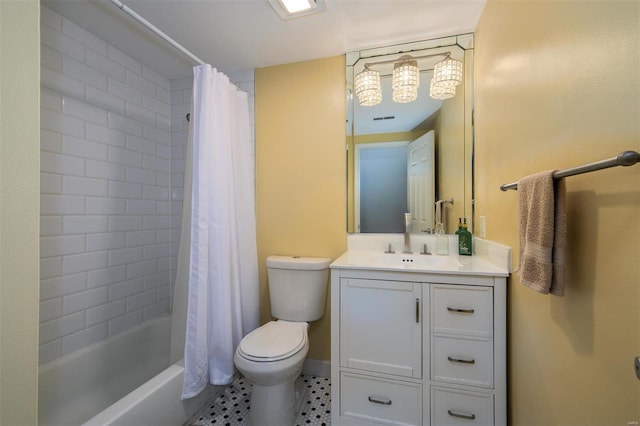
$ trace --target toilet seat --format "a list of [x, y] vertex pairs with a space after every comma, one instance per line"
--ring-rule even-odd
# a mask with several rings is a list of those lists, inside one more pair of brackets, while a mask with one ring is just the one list
[[278, 321], [271, 321], [246, 335], [241, 341], [238, 347], [238, 353], [244, 358], [256, 362], [272, 362], [288, 358], [301, 350], [305, 345], [307, 338], [307, 331], [308, 324], [304, 322], [292, 322], [280, 320]]

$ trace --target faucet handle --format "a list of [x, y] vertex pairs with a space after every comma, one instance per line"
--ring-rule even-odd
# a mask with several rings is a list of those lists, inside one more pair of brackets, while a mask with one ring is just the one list
[[427, 244], [424, 244], [423, 247], [423, 251], [419, 253], [421, 254], [424, 255], [431, 255], [431, 254], [428, 250]]
[[389, 243], [388, 246], [388, 250], [383, 253], [387, 254], [392, 254], [396, 253], [392, 250], [391, 243]]

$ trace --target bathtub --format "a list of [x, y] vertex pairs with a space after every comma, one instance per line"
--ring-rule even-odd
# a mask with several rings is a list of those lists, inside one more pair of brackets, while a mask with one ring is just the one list
[[163, 316], [108, 339], [77, 351], [40, 367], [39, 372], [39, 426], [66, 425], [132, 425], [180, 426], [203, 404], [221, 390], [211, 386], [196, 399], [180, 402], [183, 374], [183, 367], [179, 364], [169, 365], [169, 355], [171, 316]]
[[104, 426], [108, 425], [119, 426], [181, 426], [198, 410], [208, 401], [213, 399], [224, 390], [224, 386], [209, 386], [200, 394], [196, 397], [185, 401], [180, 401], [184, 375], [182, 361], [169, 367], [142, 385], [83, 424], [83, 426]]

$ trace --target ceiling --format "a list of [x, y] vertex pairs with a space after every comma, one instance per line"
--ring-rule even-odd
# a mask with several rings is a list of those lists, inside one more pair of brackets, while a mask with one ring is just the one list
[[[128, 6], [194, 54], [220, 71], [229, 72], [339, 55], [349, 51], [465, 33], [474, 32], [486, 0], [327, 0], [326, 11], [319, 14], [286, 21], [282, 20], [265, 0], [121, 0]], [[193, 61], [172, 47], [128, 16], [108, 0], [42, 0], [42, 3], [168, 78], [191, 76]]]

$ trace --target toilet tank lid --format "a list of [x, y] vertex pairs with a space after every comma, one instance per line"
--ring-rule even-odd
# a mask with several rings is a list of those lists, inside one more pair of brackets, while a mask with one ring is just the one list
[[330, 258], [311, 257], [293, 256], [285, 256], [273, 255], [267, 257], [267, 268], [280, 269], [303, 270], [320, 270], [327, 269], [331, 262]]

